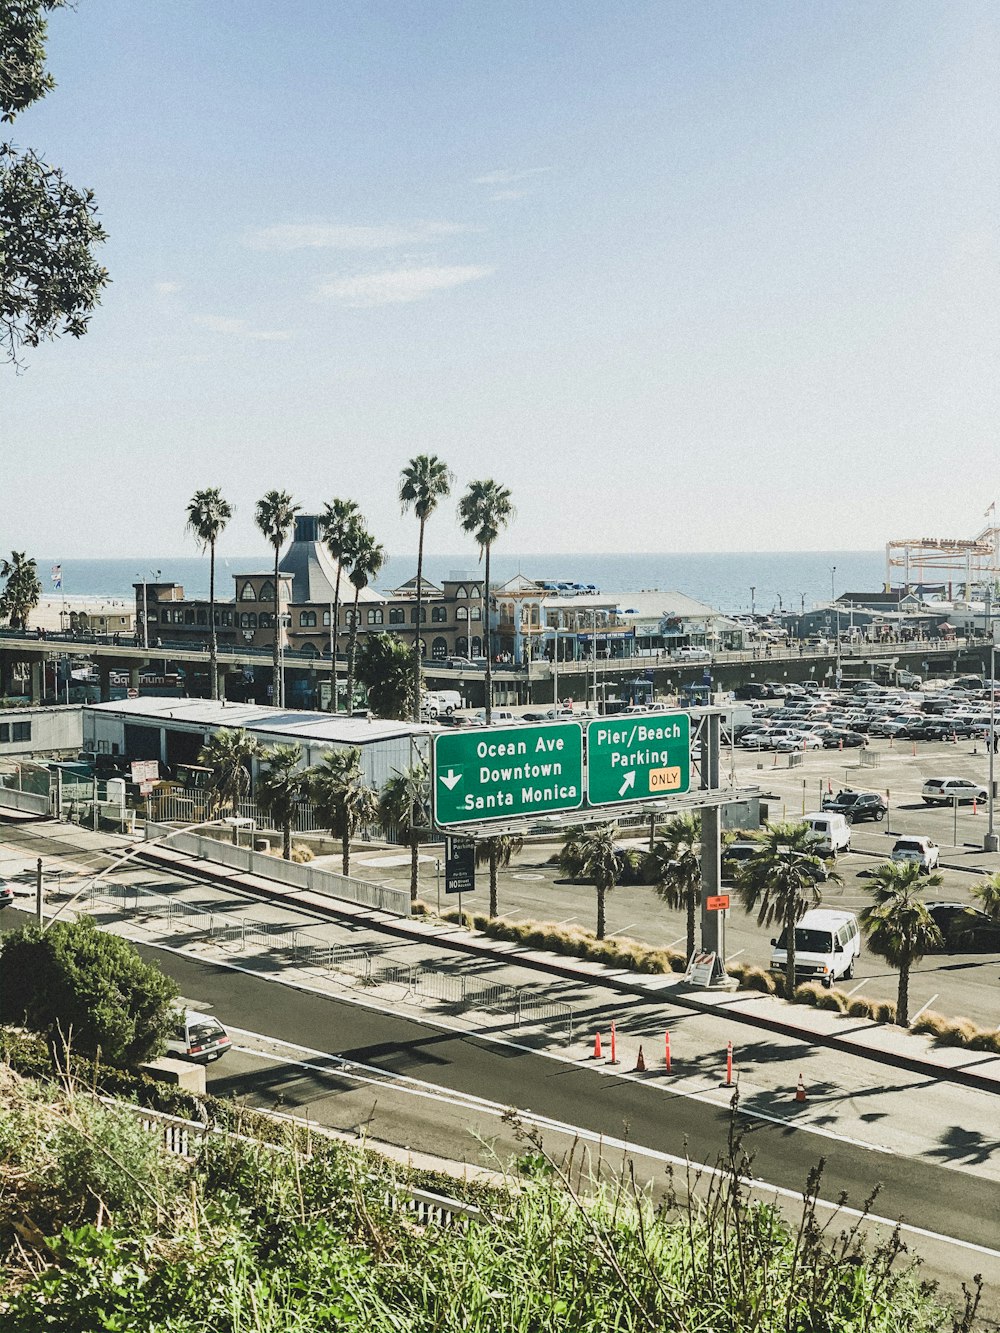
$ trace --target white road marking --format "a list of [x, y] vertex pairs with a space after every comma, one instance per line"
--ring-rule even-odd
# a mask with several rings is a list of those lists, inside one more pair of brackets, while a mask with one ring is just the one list
[[936, 993], [928, 999], [925, 1003], [910, 1019], [911, 1028], [916, 1019], [939, 997]]
[[635, 922], [630, 923], [616, 931], [611, 933], [608, 937], [610, 939], [622, 934], [626, 931], [631, 929], [639, 923]]

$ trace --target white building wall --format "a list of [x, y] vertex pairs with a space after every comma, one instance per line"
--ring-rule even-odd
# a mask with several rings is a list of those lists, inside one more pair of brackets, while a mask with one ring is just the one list
[[[54, 707], [24, 707], [0, 710], [0, 758], [11, 756], [26, 756], [64, 751], [76, 753], [82, 748], [83, 736], [82, 708], [77, 705]], [[25, 726], [29, 734], [24, 738]]]

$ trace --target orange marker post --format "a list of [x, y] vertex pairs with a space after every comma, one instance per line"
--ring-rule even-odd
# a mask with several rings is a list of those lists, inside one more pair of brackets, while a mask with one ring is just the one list
[[671, 1073], [671, 1057], [670, 1036], [669, 1032], [665, 1032], [665, 1060], [666, 1072]]

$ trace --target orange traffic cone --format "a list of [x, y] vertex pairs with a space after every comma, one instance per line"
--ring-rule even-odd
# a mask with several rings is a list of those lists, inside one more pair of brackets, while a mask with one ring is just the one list
[[974, 816], [978, 814], [977, 802], [977, 798], [973, 797], [973, 807], [972, 812]]
[[646, 1066], [642, 1044], [640, 1045], [637, 1057], [637, 1062], [635, 1068], [635, 1072], [646, 1072]]
[[598, 1060], [603, 1058], [602, 1047], [602, 1041], [600, 1031], [595, 1034], [594, 1048], [593, 1053], [591, 1058]]
[[806, 1093], [802, 1074], [800, 1072], [797, 1088], [795, 1094], [795, 1102], [806, 1102]]

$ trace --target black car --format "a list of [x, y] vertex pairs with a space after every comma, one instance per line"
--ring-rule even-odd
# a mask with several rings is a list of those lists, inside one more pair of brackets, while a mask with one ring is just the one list
[[825, 798], [821, 806], [824, 810], [843, 814], [849, 824], [866, 819], [880, 821], [885, 817], [888, 807], [886, 800], [876, 793], [842, 790], [836, 796]]
[[820, 733], [824, 748], [832, 749], [849, 748], [855, 748], [863, 746], [866, 738], [859, 732], [849, 729], [835, 729]]
[[0, 907], [6, 907], [14, 903], [14, 891], [11, 885], [3, 881], [0, 881]]
[[950, 952], [1000, 952], [1000, 924], [994, 922], [983, 911], [968, 904], [936, 902], [926, 903], [928, 911], [944, 938], [944, 949]]

